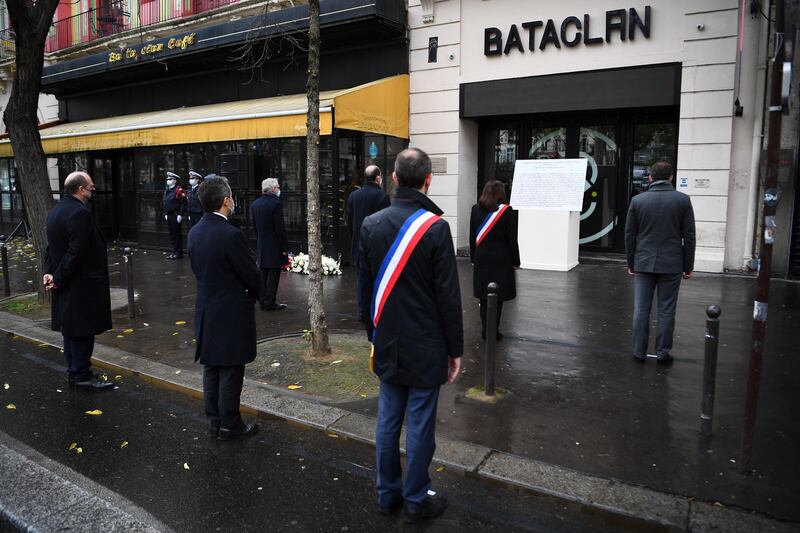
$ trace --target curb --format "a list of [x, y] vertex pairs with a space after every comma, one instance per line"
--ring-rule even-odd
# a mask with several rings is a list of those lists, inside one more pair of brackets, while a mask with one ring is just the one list
[[74, 471], [44, 456], [0, 431], [0, 471], [4, 472], [4, 481], [0, 486], [0, 531], [38, 532], [71, 530], [78, 531], [122, 531], [140, 533], [155, 533], [161, 531], [172, 531], [168, 527], [128, 500], [88, 479]]
[[[523, 489], [625, 520], [635, 526], [694, 532], [731, 532], [788, 533], [800, 530], [800, 524], [780, 521], [752, 511], [716, 505], [623, 482], [591, 475], [468, 442], [439, 437], [433, 461], [468, 475]], [[285, 393], [279, 393], [269, 387], [245, 378], [241, 401], [242, 412], [273, 417], [369, 444], [375, 445], [375, 418]], [[92, 363], [109, 371], [131, 373], [151, 383], [202, 399], [202, 377], [199, 372], [177, 370], [171, 366], [128, 352], [101, 344], [96, 344]], [[38, 326], [31, 320], [0, 311], [0, 330], [62, 349], [63, 341], [60, 333]], [[401, 442], [405, 441], [403, 428]]]

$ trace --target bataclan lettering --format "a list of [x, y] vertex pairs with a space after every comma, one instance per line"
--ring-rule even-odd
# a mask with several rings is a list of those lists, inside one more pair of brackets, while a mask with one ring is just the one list
[[[651, 35], [651, 5], [644, 8], [643, 18], [635, 8], [605, 11], [605, 34], [592, 36], [591, 16], [585, 13], [582, 18], [575, 16], [566, 17], [559, 25], [552, 19], [529, 21], [520, 24], [523, 32], [527, 32], [527, 51], [534, 52], [537, 48], [543, 52], [550, 45], [558, 49], [563, 45], [570, 48], [577, 46], [582, 42], [585, 47], [604, 43], [609, 44], [616, 38], [621, 42], [634, 41], [638, 32], [647, 40]], [[484, 56], [508, 55], [513, 52], [525, 53], [524, 38], [516, 24], [511, 24], [504, 42], [503, 31], [496, 27], [484, 28]], [[538, 28], [543, 28], [540, 39]]]

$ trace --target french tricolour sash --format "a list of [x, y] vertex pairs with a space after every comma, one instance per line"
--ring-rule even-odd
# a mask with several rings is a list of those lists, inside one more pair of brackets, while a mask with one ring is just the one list
[[396, 284], [412, 253], [425, 233], [440, 217], [424, 209], [419, 209], [405, 221], [393, 243], [383, 260], [373, 287], [372, 314], [373, 325], [377, 328], [384, 306]]
[[476, 246], [480, 245], [486, 236], [491, 230], [510, 206], [506, 204], [500, 204], [497, 210], [488, 213], [477, 232], [476, 239]]

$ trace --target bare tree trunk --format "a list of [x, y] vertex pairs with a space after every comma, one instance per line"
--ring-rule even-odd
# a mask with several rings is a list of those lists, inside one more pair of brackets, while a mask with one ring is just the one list
[[[40, 280], [47, 242], [46, 229], [46, 218], [53, 201], [37, 120], [38, 103], [44, 57], [44, 43], [59, 0], [38, 0], [34, 3], [27, 0], [6, 0], [10, 22], [15, 32], [16, 66], [12, 90], [3, 118], [10, 136], [18, 178], [38, 258], [37, 269]], [[39, 300], [45, 300], [43, 287], [39, 283]]]
[[319, 0], [309, 0], [309, 38], [307, 83], [306, 87], [308, 100], [307, 129], [307, 194], [309, 261], [309, 284], [308, 303], [310, 327], [312, 334], [312, 356], [323, 356], [330, 353], [330, 349], [327, 324], [324, 309], [322, 258], [320, 198], [319, 181], [319, 142], [320, 138], [319, 121], [319, 62], [320, 40], [320, 9]]

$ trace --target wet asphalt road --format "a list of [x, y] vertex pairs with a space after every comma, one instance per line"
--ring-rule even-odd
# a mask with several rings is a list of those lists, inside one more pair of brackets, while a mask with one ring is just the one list
[[[406, 526], [398, 516], [382, 517], [373, 510], [373, 448], [273, 419], [260, 419], [261, 430], [256, 438], [230, 443], [208, 439], [199, 400], [150, 385], [132, 376], [121, 376], [119, 390], [106, 393], [70, 392], [66, 385], [60, 352], [25, 339], [1, 335], [0, 344], [0, 382], [10, 384], [9, 390], [0, 390], [0, 430], [14, 438], [131, 500], [177, 531], [392, 531], [397, 530], [462, 531], [619, 531], [622, 526], [548, 498], [536, 496], [447, 471], [433, 472], [434, 488], [450, 497], [451, 506], [443, 518], [417, 526]], [[67, 450], [73, 441], [84, 451], [80, 454]], [[100, 416], [85, 415], [85, 411], [101, 409]], [[16, 410], [4, 408], [14, 402]]]

